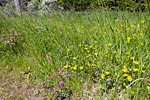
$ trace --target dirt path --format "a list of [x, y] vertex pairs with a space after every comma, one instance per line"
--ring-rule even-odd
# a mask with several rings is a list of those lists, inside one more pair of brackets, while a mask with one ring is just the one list
[[24, 74], [16, 74], [13, 72], [5, 72], [1, 70], [0, 71], [0, 100], [43, 100], [45, 99], [41, 97], [44, 97], [42, 96], [43, 92], [42, 94], [43, 89], [39, 88], [40, 87], [33, 84], [32, 85], [27, 82], [27, 81]]

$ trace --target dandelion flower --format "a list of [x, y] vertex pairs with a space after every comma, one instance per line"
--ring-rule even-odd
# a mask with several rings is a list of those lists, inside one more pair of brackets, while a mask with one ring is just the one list
[[89, 46], [89, 48], [93, 48], [93, 46]]
[[88, 64], [86, 65], [90, 66], [92, 65], [88, 62]]
[[128, 74], [123, 74], [124, 77], [128, 76]]
[[129, 55], [129, 52], [126, 52], [126, 55]]
[[123, 72], [127, 73], [128, 71], [125, 65], [123, 68]]
[[131, 25], [132, 28], [134, 28], [134, 25]]
[[137, 65], [140, 63], [137, 61], [133, 62]]
[[83, 66], [81, 66], [80, 69], [81, 71], [83, 68]]
[[75, 60], [79, 57], [73, 57], [73, 60]]
[[127, 37], [127, 43], [130, 43], [131, 38], [129, 37]]
[[101, 76], [101, 79], [105, 79], [105, 75], [103, 73]]
[[134, 57], [130, 57], [131, 60], [134, 60]]
[[131, 29], [130, 28], [126, 28], [127, 31]]
[[77, 70], [77, 65], [74, 65], [73, 70]]
[[97, 56], [98, 54], [96, 51], [95, 55]]
[[94, 41], [94, 43], [97, 43], [97, 41]]
[[84, 48], [84, 50], [88, 50], [88, 48]]
[[140, 70], [137, 68], [133, 68], [133, 72], [136, 72]]
[[111, 73], [109, 72], [105, 72], [106, 75], [109, 75]]
[[141, 23], [144, 24], [144, 21], [142, 19]]
[[112, 43], [109, 43], [108, 46], [112, 46]]
[[144, 36], [143, 35], [143, 33], [140, 33], [140, 37]]
[[132, 81], [132, 77], [130, 76], [128, 76], [127, 79], [128, 81]]
[[141, 43], [141, 46], [145, 45], [143, 44], [145, 43]]
[[105, 34], [106, 34], [106, 32], [102, 33]]
[[71, 49], [67, 49], [67, 52], [71, 51], [69, 50]]
[[79, 47], [81, 47], [81, 44], [79, 44]]
[[65, 65], [64, 68], [68, 68], [69, 66], [70, 65]]
[[94, 26], [93, 29], [96, 29], [96, 26]]
[[73, 67], [73, 70], [77, 70], [77, 67]]

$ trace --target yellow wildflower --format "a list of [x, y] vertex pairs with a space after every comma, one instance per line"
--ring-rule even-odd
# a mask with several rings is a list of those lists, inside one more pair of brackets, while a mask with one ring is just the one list
[[109, 72], [105, 72], [106, 75], [109, 75], [111, 73]]
[[126, 55], [129, 55], [129, 52], [126, 52]]
[[136, 38], [136, 34], [132, 34], [134, 40]]
[[142, 73], [145, 73], [145, 70], [142, 70]]
[[74, 65], [74, 67], [77, 67], [77, 65]]
[[97, 43], [97, 41], [94, 41], [94, 43]]
[[88, 48], [84, 48], [84, 50], [88, 50]]
[[77, 70], [77, 67], [73, 67], [73, 70]]
[[87, 57], [86, 55], [87, 58], [91, 56], [91, 55], [90, 53]]
[[88, 61], [88, 66], [92, 66], [91, 65]]
[[140, 63], [137, 61], [133, 62], [137, 65]]
[[103, 33], [106, 34], [106, 32]]
[[97, 56], [98, 54], [96, 51], [95, 55]]
[[76, 70], [77, 69], [77, 65], [74, 65], [73, 70]]
[[141, 43], [141, 46], [145, 45], [143, 44], [145, 43]]
[[88, 53], [91, 51], [87, 50]]
[[140, 33], [140, 38], [143, 38], [143, 33]]
[[133, 72], [136, 72], [140, 70], [137, 68], [133, 68]]
[[130, 28], [126, 28], [126, 30], [130, 30]]
[[93, 64], [91, 64], [91, 66], [96, 66]]
[[109, 43], [108, 46], [112, 46], [112, 43]]
[[73, 60], [75, 60], [79, 57], [73, 57]]
[[93, 48], [93, 46], [89, 46], [89, 48]]
[[113, 51], [114, 55], [116, 52], [117, 51]]
[[134, 25], [131, 25], [132, 28], [134, 28]]
[[70, 66], [68, 64], [64, 66], [64, 68], [68, 68]]
[[145, 21], [141, 21], [142, 25], [144, 22]]
[[80, 69], [81, 71], [83, 68], [83, 66], [81, 66]]
[[130, 43], [131, 38], [129, 37], [127, 37], [127, 43]]
[[143, 33], [140, 33], [141, 38], [143, 35]]
[[69, 50], [71, 49], [67, 49], [67, 52], [71, 51]]
[[79, 44], [79, 47], [81, 47], [81, 44]]
[[101, 76], [101, 79], [105, 79], [105, 75], [103, 73]]
[[92, 27], [95, 29], [96, 29], [96, 26]]
[[128, 81], [132, 81], [132, 77], [130, 76], [128, 76], [127, 79]]
[[124, 77], [128, 76], [128, 74], [123, 74]]
[[130, 57], [131, 60], [134, 60], [134, 57]]
[[123, 68], [123, 72], [127, 73], [128, 71], [125, 65]]

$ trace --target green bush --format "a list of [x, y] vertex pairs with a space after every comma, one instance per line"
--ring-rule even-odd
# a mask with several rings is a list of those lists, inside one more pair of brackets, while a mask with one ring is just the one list
[[89, 6], [90, 8], [91, 0], [58, 0], [58, 4], [59, 4], [66, 9], [72, 10], [70, 9], [80, 10], [87, 9]]
[[58, 4], [66, 9], [84, 10], [90, 8], [96, 9], [99, 8], [109, 8], [113, 10], [117, 10], [118, 9], [122, 10], [137, 11], [141, 10], [143, 11], [148, 10], [150, 9], [149, 5], [150, 7], [150, 4], [148, 0], [58, 0]]

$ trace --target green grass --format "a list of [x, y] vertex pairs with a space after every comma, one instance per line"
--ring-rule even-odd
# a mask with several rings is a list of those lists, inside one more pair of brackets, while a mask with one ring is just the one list
[[[24, 41], [17, 37], [18, 44], [14, 47], [5, 46], [2, 40], [0, 43], [0, 69], [8, 71], [14, 71], [20, 67], [20, 73], [25, 73], [30, 71], [32, 75], [27, 77], [30, 82], [36, 82], [40, 85], [43, 80], [46, 85], [42, 86], [45, 90], [45, 94], [47, 98], [60, 98], [64, 97], [74, 99], [74, 98], [79, 99], [81, 98], [86, 100], [92, 98], [95, 100], [104, 99], [120, 99], [124, 100], [128, 99], [141, 100], [146, 100], [150, 99], [150, 85], [148, 79], [149, 79], [150, 65], [149, 60], [150, 62], [150, 18], [149, 14], [145, 12], [141, 13], [117, 12], [103, 12], [62, 12], [64, 13], [56, 12], [52, 12], [48, 14], [42, 15], [32, 15], [24, 14], [21, 16], [7, 16], [3, 14], [0, 15], [0, 35], [5, 34], [9, 35], [14, 28], [15, 33], [24, 33]], [[64, 75], [62, 75], [61, 68], [68, 67], [65, 70], [66, 74], [71, 74], [71, 78], [68, 78]], [[64, 86], [59, 86], [59, 81], [64, 81]], [[61, 76], [56, 76], [54, 72], [60, 72]], [[53, 89], [58, 89], [56, 94], [52, 92]], [[54, 79], [50, 79], [50, 76], [54, 76]], [[133, 82], [133, 81], [140, 78], [144, 78]], [[125, 88], [130, 85], [131, 84], [130, 88]], [[15, 73], [19, 73], [18, 71]]]

